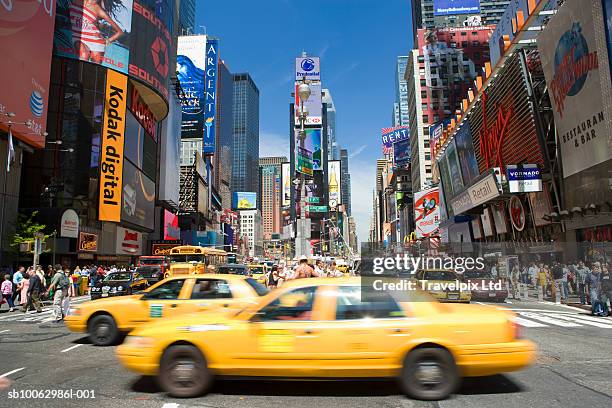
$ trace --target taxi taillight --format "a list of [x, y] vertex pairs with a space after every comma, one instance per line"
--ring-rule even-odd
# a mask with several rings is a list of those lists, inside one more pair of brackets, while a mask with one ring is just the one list
[[522, 330], [520, 325], [519, 325], [515, 322], [511, 320], [509, 320], [509, 322], [512, 334], [514, 339], [521, 339], [522, 337]]

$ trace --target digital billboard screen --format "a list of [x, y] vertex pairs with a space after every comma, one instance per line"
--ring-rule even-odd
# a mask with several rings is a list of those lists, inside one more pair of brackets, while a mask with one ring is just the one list
[[182, 93], [181, 104], [182, 115], [181, 138], [199, 138], [203, 137], [204, 122], [204, 86], [206, 62], [206, 36], [202, 35], [195, 36], [180, 36], [178, 39], [177, 62], [177, 77], [180, 83]]
[[287, 163], [282, 163], [281, 168], [282, 169], [281, 174], [282, 203], [280, 204], [284, 207], [289, 206], [291, 202], [291, 188], [292, 184], [291, 182], [290, 167], [290, 163], [286, 162]]
[[443, 16], [461, 14], [465, 14], [480, 13], [480, 0], [433, 0], [434, 8], [434, 16]]
[[257, 192], [234, 192], [232, 202], [232, 208], [236, 210], [249, 210], [257, 208]]
[[179, 240], [180, 238], [179, 220], [178, 215], [172, 213], [164, 208], [163, 213], [164, 213], [163, 220], [163, 226], [164, 240]]
[[476, 179], [479, 175], [478, 166], [473, 145], [469, 122], [465, 121], [461, 128], [457, 132], [454, 139], [455, 143], [461, 171], [463, 181], [466, 186], [470, 185], [472, 181]]
[[[313, 170], [322, 170], [323, 145], [322, 140], [322, 128], [309, 128], [305, 130], [306, 134], [306, 138], [304, 142], [304, 148], [308, 151], [312, 153]], [[300, 146], [299, 137], [299, 131], [300, 130], [296, 129], [295, 134], [296, 154], [296, 158]]]
[[138, 169], [129, 161], [124, 160], [123, 182], [121, 220], [153, 230], [154, 228], [155, 182], [148, 178], [142, 171]]

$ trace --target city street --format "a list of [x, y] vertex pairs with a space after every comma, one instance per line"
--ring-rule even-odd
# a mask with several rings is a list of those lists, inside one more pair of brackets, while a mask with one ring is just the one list
[[[71, 333], [61, 324], [52, 323], [48, 306], [43, 314], [0, 313], [0, 376], [6, 376], [12, 382], [8, 389], [0, 391], [1, 406], [22, 407], [92, 407], [96, 406], [131, 407], [315, 407], [325, 406], [346, 407], [602, 407], [612, 404], [612, 347], [609, 341], [612, 331], [612, 318], [591, 317], [586, 311], [563, 305], [555, 305], [548, 302], [530, 301], [491, 305], [494, 307], [509, 307], [519, 314], [518, 323], [524, 328], [524, 336], [538, 343], [539, 353], [536, 365], [518, 373], [466, 380], [453, 398], [438, 402], [425, 402], [406, 399], [392, 381], [317, 382], [217, 381], [209, 395], [197, 399], [179, 400], [167, 397], [152, 379], [139, 377], [122, 368], [115, 357], [113, 347], [103, 348], [91, 345], [85, 336]], [[8, 393], [13, 390], [92, 390], [96, 399], [28, 399], [8, 400]]]

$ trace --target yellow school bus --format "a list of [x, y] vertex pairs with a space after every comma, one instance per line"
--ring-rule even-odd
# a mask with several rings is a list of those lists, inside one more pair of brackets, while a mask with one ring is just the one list
[[216, 273], [218, 265], [227, 263], [227, 253], [223, 250], [198, 246], [178, 246], [171, 249], [169, 254], [170, 262], [170, 268], [164, 277], [179, 275], [191, 274]]

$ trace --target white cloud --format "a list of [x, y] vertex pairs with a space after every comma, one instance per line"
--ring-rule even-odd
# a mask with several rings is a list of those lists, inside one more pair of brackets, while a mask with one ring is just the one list
[[288, 135], [284, 135], [272, 132], [264, 131], [260, 131], [259, 150], [259, 157], [278, 156], [284, 156], [289, 157], [289, 152], [290, 140]]

